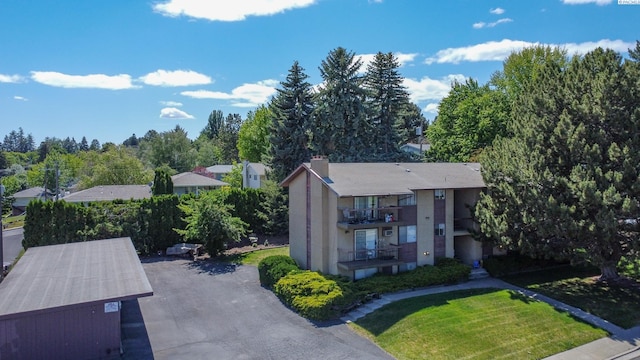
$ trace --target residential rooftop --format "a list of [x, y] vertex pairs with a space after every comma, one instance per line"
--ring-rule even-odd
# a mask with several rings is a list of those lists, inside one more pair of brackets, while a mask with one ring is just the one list
[[128, 200], [132, 199], [137, 200], [148, 198], [152, 196], [151, 187], [148, 185], [101, 185], [66, 195], [62, 199], [68, 202], [84, 202], [111, 201], [119, 199], [122, 200]]

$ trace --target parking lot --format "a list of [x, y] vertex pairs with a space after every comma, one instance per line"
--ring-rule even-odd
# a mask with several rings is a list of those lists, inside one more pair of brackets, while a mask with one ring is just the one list
[[251, 266], [239, 266], [161, 257], [142, 259], [144, 269], [154, 290], [154, 296], [123, 304], [123, 344], [125, 349], [124, 358], [137, 359], [145, 358], [162, 359], [372, 359], [393, 359], [374, 344], [351, 331], [347, 325], [339, 322], [317, 325], [300, 317], [286, 307], [269, 291], [260, 286], [257, 269]]

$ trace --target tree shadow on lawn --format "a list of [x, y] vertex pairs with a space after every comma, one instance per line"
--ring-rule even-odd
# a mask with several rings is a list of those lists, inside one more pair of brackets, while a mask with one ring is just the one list
[[421, 296], [419, 297], [406, 299], [391, 303], [386, 305], [372, 313], [356, 321], [355, 323], [375, 336], [378, 336], [386, 331], [395, 324], [410, 315], [427, 308], [433, 307], [437, 307], [449, 304], [451, 300], [454, 300], [502, 291], [502, 289], [490, 288], [483, 288], [479, 289], [469, 289]]

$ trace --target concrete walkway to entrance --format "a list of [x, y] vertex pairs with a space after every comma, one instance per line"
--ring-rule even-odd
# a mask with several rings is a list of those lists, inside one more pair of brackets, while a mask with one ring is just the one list
[[355, 321], [389, 303], [408, 298], [459, 290], [479, 288], [493, 288], [514, 290], [534, 299], [546, 302], [558, 309], [569, 312], [573, 316], [607, 331], [612, 335], [546, 358], [550, 360], [570, 360], [582, 359], [589, 360], [616, 359], [623, 360], [640, 359], [640, 326], [626, 330], [605, 320], [563, 303], [532, 291], [515, 286], [494, 278], [483, 278], [455, 285], [431, 287], [417, 290], [386, 294], [371, 302], [363, 305], [345, 315], [342, 320], [346, 322]]

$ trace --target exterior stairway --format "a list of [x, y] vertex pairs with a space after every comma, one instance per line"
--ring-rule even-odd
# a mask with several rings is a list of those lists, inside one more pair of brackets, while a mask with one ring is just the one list
[[469, 278], [469, 280], [473, 280], [486, 278], [490, 276], [487, 271], [483, 268], [479, 268], [472, 268]]

